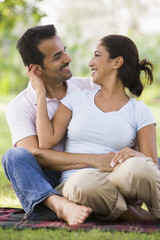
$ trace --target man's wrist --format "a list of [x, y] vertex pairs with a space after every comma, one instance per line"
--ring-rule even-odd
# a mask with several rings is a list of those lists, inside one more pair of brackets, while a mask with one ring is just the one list
[[81, 159], [82, 157], [82, 162], [83, 160], [84, 164], [86, 164], [86, 167], [93, 167], [98, 168], [98, 164], [99, 166], [98, 162], [100, 158], [100, 154], [82, 154]]

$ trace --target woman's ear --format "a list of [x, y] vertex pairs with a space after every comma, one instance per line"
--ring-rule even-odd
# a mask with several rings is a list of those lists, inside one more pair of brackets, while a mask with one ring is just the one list
[[118, 69], [123, 65], [124, 61], [123, 57], [121, 56], [117, 56], [119, 57], [115, 58], [115, 63], [114, 61], [113, 69]]

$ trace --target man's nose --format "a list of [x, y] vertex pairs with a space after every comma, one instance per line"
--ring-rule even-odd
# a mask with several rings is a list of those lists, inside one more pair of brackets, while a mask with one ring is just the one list
[[72, 60], [68, 54], [68, 53], [65, 52], [64, 55], [65, 53], [64, 61], [67, 62], [71, 62], [71, 60]]

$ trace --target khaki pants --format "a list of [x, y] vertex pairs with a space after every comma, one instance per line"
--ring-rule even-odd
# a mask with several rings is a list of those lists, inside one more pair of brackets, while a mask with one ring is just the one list
[[72, 201], [92, 208], [95, 215], [99, 218], [105, 220], [116, 220], [121, 214], [127, 210], [127, 204], [134, 204], [137, 200], [141, 200], [146, 203], [147, 206], [152, 215], [160, 219], [160, 172], [156, 164], [153, 163], [152, 159], [144, 157], [132, 157], [127, 160], [123, 163], [118, 165], [113, 172], [103, 172], [97, 169], [88, 168], [82, 169], [73, 174], [66, 182], [61, 184], [55, 189], [60, 192], [63, 196]]

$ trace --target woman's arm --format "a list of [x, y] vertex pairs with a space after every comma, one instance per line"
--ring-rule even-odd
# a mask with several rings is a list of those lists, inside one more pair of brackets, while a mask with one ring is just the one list
[[125, 148], [120, 151], [117, 153], [116, 153], [111, 162], [111, 166], [114, 167], [120, 163], [125, 161], [126, 160], [131, 157], [139, 157], [144, 156], [151, 157], [153, 161], [154, 162], [158, 165], [157, 149], [156, 144], [156, 129], [154, 124], [150, 124], [150, 125], [144, 127], [140, 129], [137, 133], [137, 138], [138, 150], [140, 151], [136, 151], [134, 150], [129, 148]]
[[60, 104], [58, 109], [56, 112], [52, 121], [49, 118], [47, 109], [46, 98], [46, 90], [44, 86], [43, 81], [35, 74], [33, 74], [35, 70], [35, 68], [33, 68], [31, 72], [28, 70], [28, 75], [35, 90], [37, 95], [37, 106], [36, 125], [38, 138], [39, 148], [46, 149], [51, 149], [61, 141], [65, 134], [72, 115], [71, 110], [66, 107], [61, 103]]
[[150, 157], [152, 158], [153, 162], [154, 162], [158, 165], [157, 147], [156, 144], [156, 128], [154, 124], [150, 124], [150, 125], [144, 127], [140, 129], [137, 133], [137, 139], [138, 147], [139, 151], [145, 155], [145, 156]]
[[71, 119], [72, 114], [70, 109], [69, 109], [61, 103], [60, 104], [52, 120], [50, 121], [48, 114], [46, 100], [44, 92], [43, 91], [41, 92], [37, 92], [37, 118], [36, 122], [37, 132], [39, 144], [39, 148], [46, 149], [51, 149], [59, 143], [65, 135], [69, 123]]

